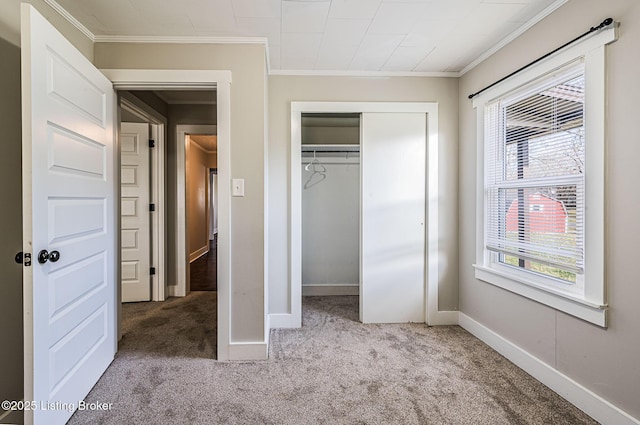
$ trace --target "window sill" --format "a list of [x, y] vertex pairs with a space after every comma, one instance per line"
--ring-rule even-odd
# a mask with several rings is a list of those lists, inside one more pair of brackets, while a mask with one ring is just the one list
[[512, 274], [480, 265], [474, 265], [475, 269], [475, 277], [479, 280], [494, 285], [535, 301], [566, 313], [586, 321], [605, 328], [607, 327], [607, 306], [595, 304], [583, 299], [545, 289]]

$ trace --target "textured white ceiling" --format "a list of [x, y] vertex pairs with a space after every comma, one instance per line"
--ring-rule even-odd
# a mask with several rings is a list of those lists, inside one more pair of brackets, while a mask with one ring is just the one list
[[268, 39], [271, 70], [302, 71], [324, 71], [445, 72], [459, 72], [493, 46], [550, 6], [562, 3], [557, 0], [179, 0], [56, 0], [60, 5], [97, 36], [264, 37]]

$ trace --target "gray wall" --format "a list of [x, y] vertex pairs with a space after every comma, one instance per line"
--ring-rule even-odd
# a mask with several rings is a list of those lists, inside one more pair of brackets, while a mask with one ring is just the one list
[[138, 90], [133, 91], [129, 91], [123, 92], [123, 96], [134, 96], [140, 100], [149, 108], [155, 111], [164, 117], [168, 117], [169, 112], [167, 103], [164, 101], [156, 94], [152, 91]]
[[[637, 418], [640, 418], [638, 387], [640, 380], [640, 320], [638, 272], [635, 267], [638, 263], [636, 242], [640, 237], [640, 191], [636, 185], [640, 179], [638, 131], [634, 124], [638, 121], [640, 86], [636, 81], [640, 75], [640, 58], [637, 51], [640, 41], [640, 3], [636, 0], [620, 0], [609, 2], [594, 0], [572, 0], [460, 79], [460, 199], [459, 242], [460, 310], [471, 317]], [[475, 279], [472, 265], [475, 261], [476, 119], [471, 103], [466, 96], [598, 24], [609, 15], [621, 23], [619, 40], [608, 47], [607, 175], [606, 184], [606, 246], [607, 266], [606, 277], [610, 310], [610, 327], [606, 330]]]
[[0, 208], [0, 233], [2, 241], [0, 245], [0, 334], [2, 338], [2, 347], [0, 353], [0, 400], [20, 400], [23, 395], [23, 325], [22, 292], [22, 266], [15, 263], [13, 259], [15, 254], [22, 250], [22, 228], [21, 137], [20, 49], [5, 40], [0, 38], [0, 127], [0, 143], [2, 151], [0, 155], [0, 180], [2, 184], [1, 195], [3, 202]]
[[[326, 287], [331, 295], [351, 295], [359, 282], [360, 178], [359, 157], [347, 164], [339, 162], [345, 158], [345, 153], [321, 154], [314, 155], [307, 153], [302, 156], [301, 175], [302, 277], [303, 296], [322, 293], [306, 291], [305, 286]], [[301, 144], [360, 144], [360, 128], [357, 119], [351, 119], [350, 126], [343, 126], [338, 117], [335, 122], [325, 122], [321, 125], [311, 126], [305, 123], [303, 118], [301, 137]], [[312, 170], [305, 169], [315, 156], [326, 171], [324, 179]], [[336, 292], [335, 285], [350, 285], [349, 290]]]
[[269, 76], [269, 83], [269, 298], [269, 313], [289, 313], [289, 263], [288, 259], [289, 243], [289, 210], [290, 128], [290, 101], [334, 101], [427, 102], [436, 101], [439, 105], [439, 137], [442, 161], [439, 165], [444, 175], [440, 180], [440, 242], [442, 258], [441, 265], [442, 280], [440, 288], [439, 310], [458, 310], [457, 274], [457, 198], [458, 81], [454, 78], [380, 77], [320, 77], [298, 76]]
[[31, 4], [49, 21], [85, 56], [91, 61], [93, 57], [93, 42], [58, 13], [49, 6], [42, 0], [0, 0], [0, 36], [16, 46], [20, 46], [20, 3], [22, 2]]
[[[232, 74], [231, 99], [231, 177], [245, 179], [245, 197], [231, 198], [231, 227], [230, 231], [231, 255], [231, 323], [230, 338], [232, 342], [265, 342], [265, 219], [266, 197], [265, 189], [266, 168], [265, 159], [266, 152], [265, 123], [266, 105], [265, 50], [263, 45], [178, 44], [97, 43], [94, 47], [95, 64], [99, 68], [184, 69], [230, 70]], [[172, 168], [171, 161], [175, 162], [175, 156], [168, 152], [168, 169]]]
[[[304, 156], [301, 166], [302, 208], [301, 212], [302, 230], [302, 276], [303, 296], [305, 286], [358, 285], [359, 279], [360, 181], [360, 167], [358, 161], [347, 164], [335, 163], [336, 155], [326, 156], [320, 153], [318, 159], [326, 170], [324, 179], [319, 181], [319, 175], [313, 175], [312, 171], [304, 170], [313, 157]], [[340, 153], [338, 160], [343, 159], [346, 154]]]

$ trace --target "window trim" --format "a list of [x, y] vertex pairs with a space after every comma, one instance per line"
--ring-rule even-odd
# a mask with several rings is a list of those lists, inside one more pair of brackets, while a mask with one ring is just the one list
[[[618, 38], [616, 23], [603, 29], [495, 86], [474, 98], [473, 103], [477, 116], [477, 162], [476, 215], [476, 251], [475, 278], [518, 294], [602, 327], [607, 327], [607, 310], [605, 276], [605, 240], [604, 229], [605, 223], [604, 196], [605, 176], [606, 60], [605, 46]], [[585, 68], [585, 129], [586, 146], [585, 157], [585, 188], [586, 192], [584, 260], [585, 268], [584, 295], [563, 291], [558, 287], [551, 287], [536, 279], [535, 273], [496, 266], [492, 260], [492, 253], [486, 249], [486, 224], [485, 215], [487, 204], [485, 192], [485, 165], [484, 120], [485, 106], [494, 100], [580, 58], [584, 58]]]

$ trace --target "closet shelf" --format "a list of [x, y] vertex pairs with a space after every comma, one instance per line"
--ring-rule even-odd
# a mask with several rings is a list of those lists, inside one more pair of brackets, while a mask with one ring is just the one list
[[328, 152], [360, 152], [360, 144], [302, 144], [301, 147], [302, 152], [315, 152], [319, 153]]

